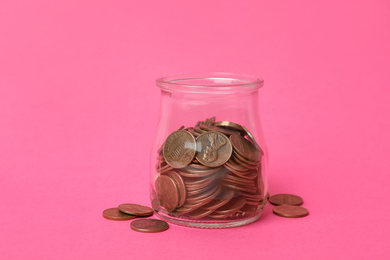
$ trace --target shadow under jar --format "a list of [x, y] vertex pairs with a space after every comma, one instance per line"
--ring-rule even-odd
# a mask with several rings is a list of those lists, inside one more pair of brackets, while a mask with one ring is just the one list
[[261, 215], [267, 200], [268, 189], [267, 180], [267, 154], [260, 123], [258, 101], [258, 91], [264, 80], [251, 76], [227, 73], [207, 73], [205, 74], [186, 74], [170, 76], [157, 79], [157, 85], [161, 90], [161, 100], [160, 117], [152, 152], [150, 184], [150, 193], [152, 205], [159, 217], [173, 223], [186, 226], [204, 228], [222, 228], [240, 226], [256, 221]]

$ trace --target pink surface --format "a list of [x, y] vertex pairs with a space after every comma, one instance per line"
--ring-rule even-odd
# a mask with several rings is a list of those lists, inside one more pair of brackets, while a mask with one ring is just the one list
[[[300, 259], [389, 259], [390, 167], [390, 101], [390, 6], [389, 1], [163, 1], [0, 1], [0, 259]], [[144, 234], [131, 231], [128, 222], [108, 221], [101, 216], [104, 209], [126, 202], [148, 203], [148, 172], [149, 154], [157, 120], [159, 105], [159, 92], [154, 83], [154, 78], [174, 72], [221, 71], [254, 74], [265, 78], [265, 86], [260, 92], [262, 122], [270, 155], [269, 177], [271, 193], [288, 192], [302, 196], [311, 215], [301, 219], [285, 219], [273, 215], [269, 205], [260, 221], [244, 227], [219, 230], [191, 229], [172, 225], [166, 233]]]

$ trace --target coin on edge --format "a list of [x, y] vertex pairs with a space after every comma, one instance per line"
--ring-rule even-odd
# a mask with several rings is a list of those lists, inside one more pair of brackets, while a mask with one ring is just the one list
[[195, 138], [190, 132], [183, 130], [179, 130], [170, 134], [167, 138], [164, 144], [163, 149], [163, 156], [168, 165], [174, 168], [182, 168], [190, 164], [194, 158], [196, 153], [196, 143]]
[[166, 208], [169, 212], [175, 209], [179, 204], [180, 200], [179, 196], [180, 196], [178, 188], [176, 182], [170, 177], [166, 175], [160, 175], [156, 180], [155, 184], [158, 197], [159, 200], [162, 206]]
[[306, 208], [299, 206], [285, 205], [281, 205], [273, 208], [273, 212], [274, 214], [282, 217], [293, 218], [305, 217], [306, 216], [310, 213], [308, 211]]
[[277, 206], [282, 205], [290, 205], [299, 206], [303, 204], [303, 202], [302, 198], [296, 195], [290, 194], [278, 194], [271, 196], [269, 199], [270, 203]]
[[169, 227], [168, 223], [162, 220], [154, 219], [140, 219], [132, 221], [130, 225], [132, 229], [139, 232], [150, 233], [155, 233], [164, 231], [168, 229]]
[[137, 204], [125, 203], [127, 204], [122, 204], [118, 206], [118, 208], [121, 212], [137, 216], [149, 216], [153, 215], [154, 211], [153, 209], [147, 206]]
[[120, 209], [117, 208], [110, 208], [103, 211], [103, 217], [110, 220], [128, 220], [136, 218], [136, 217], [137, 216], [133, 215], [126, 214], [118, 210]]

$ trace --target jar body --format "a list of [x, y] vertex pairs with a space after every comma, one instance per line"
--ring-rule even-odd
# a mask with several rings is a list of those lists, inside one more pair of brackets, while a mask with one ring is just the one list
[[164, 78], [157, 81], [157, 85], [161, 88], [161, 101], [160, 118], [152, 151], [150, 175], [150, 195], [153, 208], [160, 217], [170, 222], [187, 226], [205, 228], [219, 228], [239, 226], [253, 222], [259, 218], [267, 201], [268, 188], [267, 181], [267, 154], [259, 116], [258, 97], [258, 90], [262, 85], [262, 81], [234, 74], [215, 73], [202, 76], [182, 75]]

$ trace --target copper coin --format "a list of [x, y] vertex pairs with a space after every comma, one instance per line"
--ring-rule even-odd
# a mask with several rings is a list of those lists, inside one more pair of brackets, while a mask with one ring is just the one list
[[183, 205], [183, 208], [191, 208], [196, 209], [207, 204], [215, 199], [222, 191], [222, 186], [219, 186], [215, 192], [213, 193], [209, 193], [207, 196], [197, 197], [192, 201], [187, 201], [185, 205]]
[[175, 213], [180, 216], [180, 215], [184, 215], [189, 213], [201, 207], [203, 205], [200, 203], [196, 204], [188, 205], [184, 205], [181, 207], [176, 209], [174, 212]]
[[191, 163], [195, 156], [196, 152], [196, 143], [195, 138], [192, 134], [187, 131], [183, 130], [179, 130], [170, 134], [167, 138], [164, 144], [163, 149], [163, 155], [167, 163], [174, 168], [182, 168], [186, 166]]
[[225, 164], [225, 166], [228, 166], [236, 171], [244, 172], [248, 171], [248, 168], [245, 167], [235, 161], [231, 159], [232, 160], [227, 161]]
[[209, 167], [217, 167], [221, 166], [228, 161], [232, 153], [232, 146], [229, 140], [225, 135], [218, 132], [211, 131], [201, 135], [196, 139], [199, 150], [198, 154], [196, 155], [196, 159], [202, 164]]
[[193, 127], [188, 127], [190, 128], [183, 129], [189, 132], [194, 136], [196, 137], [200, 135], [199, 133], [195, 132]]
[[214, 177], [210, 176], [212, 177], [196, 178], [186, 178], [184, 179], [186, 187], [202, 188], [208, 185], [214, 181]]
[[247, 159], [243, 157], [234, 150], [233, 149], [232, 155], [232, 159], [239, 164], [249, 169], [257, 169], [259, 167], [260, 161], [250, 161]]
[[246, 199], [242, 197], [236, 197], [223, 206], [215, 210], [215, 214], [219, 214], [222, 215], [232, 213], [232, 214], [238, 210], [245, 205]]
[[214, 185], [207, 185], [207, 186], [200, 188], [193, 187], [189, 186], [187, 186], [188, 191], [187, 192], [188, 198], [186, 198], [191, 200], [192, 197], [200, 195], [205, 193], [211, 189], [215, 189], [217, 187]]
[[239, 176], [246, 175], [248, 175], [251, 171], [252, 170], [248, 169], [244, 172], [238, 171], [233, 168], [232, 168], [228, 165], [225, 163], [224, 166], [226, 169], [232, 173], [233, 173]]
[[202, 208], [198, 208], [200, 209], [197, 209], [189, 213], [188, 216], [193, 219], [199, 219], [205, 217], [213, 212], [213, 210], [207, 210]]
[[132, 215], [139, 216], [149, 216], [153, 215], [154, 211], [153, 209], [147, 206], [137, 204], [125, 203], [127, 204], [122, 204], [118, 206], [118, 208], [121, 212]]
[[234, 184], [229, 182], [223, 182], [224, 187], [227, 187], [235, 190], [247, 192], [252, 193], [256, 193], [257, 191], [257, 189], [258, 188], [245, 185]]
[[176, 183], [173, 179], [168, 176], [164, 175], [160, 175], [156, 180], [155, 185], [156, 183], [156, 187], [157, 195], [161, 205], [169, 211], [171, 211], [175, 209], [179, 204], [179, 199], [180, 201], [178, 188]]
[[218, 219], [224, 219], [229, 217], [233, 215], [234, 213], [235, 212], [231, 213], [223, 214], [218, 214], [214, 212], [208, 215], [209, 218]]
[[118, 210], [120, 209], [116, 208], [110, 208], [103, 211], [103, 217], [107, 219], [114, 220], [128, 220], [136, 218], [136, 217], [137, 216], [133, 215], [126, 214]]
[[210, 118], [205, 120], [204, 123], [206, 125], [212, 125], [215, 121], [216, 117], [214, 116]]
[[250, 131], [244, 127], [243, 128], [245, 133], [252, 142], [260, 152], [262, 156], [263, 154], [264, 156], [264, 154], [260, 147], [256, 141], [254, 137]]
[[281, 205], [279, 206], [275, 206], [273, 209], [273, 213], [279, 216], [291, 218], [297, 218], [307, 216], [309, 213], [307, 209], [303, 207], [299, 206], [285, 205]]
[[302, 198], [296, 195], [288, 194], [278, 194], [271, 196], [269, 199], [270, 203], [274, 205], [292, 205], [299, 206], [303, 204], [303, 202]]
[[241, 133], [245, 133], [245, 132], [244, 128], [240, 125], [229, 121], [218, 121], [220, 122], [216, 122], [213, 124], [214, 126], [225, 127], [232, 130], [237, 131]]
[[164, 221], [156, 219], [139, 219], [131, 222], [131, 228], [136, 231], [148, 233], [152, 233], [161, 232], [167, 230], [169, 227], [168, 223]]
[[194, 130], [194, 132], [201, 134], [206, 133], [208, 132], [197, 127], [196, 127], [192, 130]]
[[258, 150], [255, 145], [250, 142], [250, 141], [239, 135], [231, 135], [230, 138], [231, 143], [237, 153], [250, 161], [259, 161], [260, 157], [260, 154]]
[[254, 170], [250, 172], [244, 174], [240, 172], [233, 172], [233, 173], [241, 178], [245, 179], [252, 180], [256, 179], [258, 176], [258, 175], [257, 171]]
[[240, 134], [236, 131], [235, 131], [221, 127], [208, 125], [201, 124], [199, 127], [201, 129], [207, 131], [212, 131], [219, 132], [227, 136], [229, 136], [233, 134]]
[[233, 175], [229, 174], [224, 177], [224, 181], [230, 182], [230, 183], [242, 185], [246, 185], [250, 187], [255, 187], [256, 185], [254, 181], [255, 180], [250, 180], [242, 178], [237, 177]]
[[214, 186], [214, 187], [202, 190], [201, 191], [194, 194], [192, 192], [190, 195], [189, 193], [186, 201], [189, 203], [193, 203], [195, 204], [201, 201], [202, 199], [210, 197], [214, 194], [219, 190], [221, 190], [221, 186]]
[[189, 167], [185, 167], [187, 168], [181, 170], [179, 173], [181, 175], [185, 177], [192, 178], [205, 177], [213, 174], [219, 171], [221, 167], [215, 168], [210, 168], [203, 170], [198, 169]]
[[228, 190], [218, 196], [210, 202], [203, 207], [204, 209], [209, 210], [214, 210], [221, 207], [229, 202], [235, 195], [235, 191], [231, 189], [226, 189]]
[[259, 200], [259, 201], [265, 198], [264, 197], [263, 195], [258, 193], [257, 194], [242, 192], [241, 190], [240, 194], [243, 196], [252, 200]]
[[247, 214], [252, 214], [258, 212], [260, 208], [259, 204], [255, 205], [254, 205], [247, 204], [243, 206], [240, 210], [242, 212], [243, 212]]
[[179, 207], [183, 205], [187, 197], [187, 191], [186, 186], [183, 179], [177, 172], [173, 171], [170, 171], [166, 173], [165, 174], [173, 179], [176, 183], [179, 193], [179, 202], [178, 207]]
[[216, 185], [211, 183], [215, 182], [213, 178], [207, 178], [209, 179], [205, 179], [205, 181], [200, 182], [188, 183], [187, 181], [186, 186], [186, 187], [189, 192], [191, 191], [195, 191], [204, 189], [208, 189], [209, 185]]

